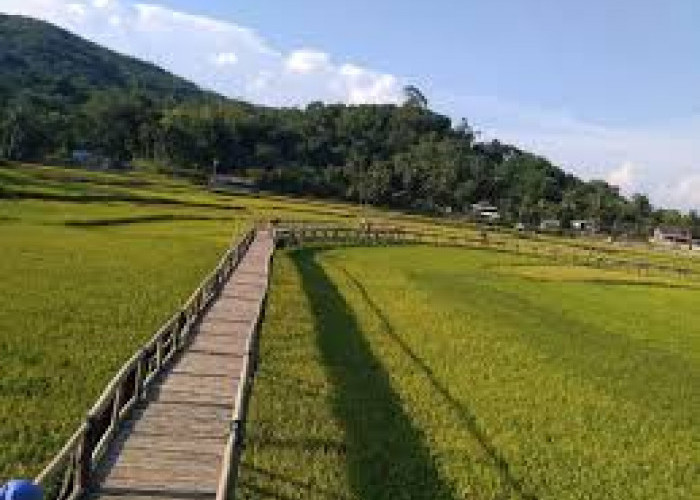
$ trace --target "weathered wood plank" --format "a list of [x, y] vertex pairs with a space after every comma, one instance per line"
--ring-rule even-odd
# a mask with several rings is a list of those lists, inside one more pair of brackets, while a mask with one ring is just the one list
[[98, 498], [106, 500], [181, 500], [184, 498], [195, 498], [203, 500], [210, 499], [215, 499], [215, 494], [198, 492], [184, 491], [173, 491], [170, 496], [164, 495], [162, 491], [153, 492], [134, 489], [111, 489], [99, 495], [87, 496], [88, 500]]
[[251, 300], [235, 296], [224, 296], [215, 303], [211, 308], [209, 312], [213, 317], [222, 316], [220, 317], [234, 319], [239, 318], [254, 319], [259, 309], [260, 303], [260, 299]]
[[212, 491], [211, 486], [217, 483], [219, 471], [214, 468], [202, 468], [196, 469], [190, 468], [148, 467], [127, 467], [117, 466], [111, 470], [110, 474], [103, 484], [104, 488], [132, 488], [156, 490], [161, 490], [166, 493], [171, 490], [189, 490], [208, 494]]
[[[230, 424], [227, 420], [209, 419], [198, 419], [170, 417], [166, 418], [155, 417], [145, 414], [138, 423], [138, 432], [152, 435], [167, 434], [173, 429], [177, 429], [180, 435], [186, 435], [190, 437], [199, 436], [209, 436], [213, 437], [226, 435], [230, 428]], [[129, 449], [128, 439], [123, 451]], [[174, 435], [171, 439], [178, 439]]]
[[185, 374], [176, 374], [172, 376], [173, 380], [168, 380], [159, 388], [159, 393], [175, 392], [186, 393], [197, 393], [203, 395], [211, 395], [226, 398], [235, 393], [237, 386], [237, 381], [227, 380], [222, 377], [209, 377], [201, 379], [207, 383], [189, 382], [183, 382], [178, 376], [193, 378]]
[[[242, 334], [239, 338], [231, 339], [232, 334], [236, 334], [238, 329], [230, 329], [230, 327], [227, 335], [225, 331], [223, 335], [208, 335], [209, 332], [201, 332], [188, 348], [193, 351], [211, 351], [215, 350], [223, 353], [241, 355], [246, 354], [245, 351], [247, 343], [245, 338], [242, 338]], [[241, 330], [244, 332], [250, 331], [250, 327]]]
[[223, 448], [217, 453], [205, 453], [194, 450], [169, 450], [165, 451], [158, 449], [153, 450], [135, 449], [124, 449], [120, 458], [120, 464], [125, 467], [134, 468], [132, 467], [148, 468], [155, 463], [160, 467], [181, 467], [189, 465], [192, 467], [205, 468], [209, 470], [219, 468], [223, 454]]
[[131, 449], [135, 449], [169, 451], [176, 451], [209, 454], [215, 454], [223, 452], [220, 436], [186, 436], [174, 438], [172, 435], [154, 434], [143, 431], [132, 433], [127, 440], [123, 448], [119, 449], [115, 455], [116, 459], [122, 450]]
[[266, 291], [268, 264], [273, 244], [269, 233], [261, 231], [196, 330], [191, 341], [174, 365], [147, 390], [143, 402], [134, 411], [131, 419], [124, 422], [113, 445], [108, 451], [96, 475], [99, 480], [94, 492], [89, 498], [97, 500], [153, 500], [214, 499], [220, 482], [222, 467], [228, 467], [227, 453], [231, 429], [231, 420], [250, 341]]
[[234, 402], [235, 394], [226, 394], [222, 395], [215, 392], [205, 392], [195, 389], [186, 388], [182, 390], [174, 389], [169, 389], [161, 390], [149, 397], [149, 401], [156, 401], [162, 403], [196, 405], [219, 406], [231, 406]]
[[197, 352], [192, 352], [182, 358], [176, 367], [173, 369], [173, 373], [177, 373], [178, 371], [196, 373], [204, 375], [229, 375], [238, 373], [240, 369], [242, 362], [241, 358], [237, 356], [224, 357], [220, 356], [214, 356]]
[[[165, 418], [177, 418], [179, 417], [191, 419], [203, 419], [226, 420], [230, 418], [231, 412], [227, 409], [223, 410], [216, 408], [201, 406], [195, 406], [187, 408], [178, 407], [173, 405], [165, 404], [160, 404], [156, 402], [147, 406], [145, 410], [141, 410], [135, 413], [133, 419], [134, 421], [146, 415]], [[181, 435], [177, 438], [180, 440], [187, 438]]]
[[184, 498], [195, 498], [203, 500], [213, 500], [215, 497], [215, 493], [210, 493], [187, 491], [181, 491], [172, 490], [167, 493], [161, 490], [154, 491], [134, 489], [107, 489], [100, 494], [89, 496], [88, 500], [99, 498], [103, 500], [181, 500]]

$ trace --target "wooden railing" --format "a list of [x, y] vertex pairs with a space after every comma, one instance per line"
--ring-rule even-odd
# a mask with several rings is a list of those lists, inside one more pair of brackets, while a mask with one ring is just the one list
[[[208, 275], [185, 303], [130, 360], [126, 362], [107, 386], [78, 429], [49, 464], [35, 479], [35, 483], [41, 485], [45, 492], [45, 500], [74, 500], [88, 488], [94, 470], [115, 436], [122, 421], [129, 416], [131, 410], [142, 399], [154, 380], [187, 343], [204, 311], [240, 262], [253, 240], [255, 232], [251, 230], [242, 239], [227, 250], [214, 270]], [[248, 350], [253, 353], [251, 345]]]
[[600, 268], [623, 269], [641, 276], [654, 272], [681, 278], [700, 278], [700, 272], [691, 268], [639, 260], [617, 258], [598, 251], [596, 247], [586, 247], [584, 251], [573, 251], [569, 253], [560, 245], [549, 245], [539, 241], [526, 238], [521, 239], [515, 236], [507, 239], [494, 238], [483, 231], [480, 235], [468, 234], [457, 235], [436, 231], [418, 231], [398, 226], [390, 226], [375, 224], [360, 226], [347, 226], [327, 224], [288, 224], [281, 222], [275, 228], [281, 244], [301, 246], [310, 243], [319, 243], [367, 245], [424, 244], [439, 246], [448, 246], [472, 248], [486, 248], [533, 257], [544, 257], [564, 263]]

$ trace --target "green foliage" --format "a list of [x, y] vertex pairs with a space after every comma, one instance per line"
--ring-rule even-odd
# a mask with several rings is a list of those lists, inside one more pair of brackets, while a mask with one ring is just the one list
[[242, 498], [562, 498], [692, 499], [697, 496], [697, 445], [700, 435], [697, 418], [700, 348], [694, 326], [700, 318], [694, 304], [700, 296], [697, 284], [633, 279], [626, 273], [552, 264], [546, 260], [482, 251], [415, 247], [411, 248], [308, 250], [277, 255], [269, 310], [262, 334], [260, 371], [255, 383], [239, 493]]

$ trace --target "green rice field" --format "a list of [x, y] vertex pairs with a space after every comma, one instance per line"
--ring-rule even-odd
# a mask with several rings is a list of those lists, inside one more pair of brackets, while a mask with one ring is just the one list
[[[262, 356], [254, 387], [237, 498], [318, 499], [700, 498], [700, 279], [667, 272], [638, 273], [632, 268], [582, 265], [591, 256], [639, 260], [700, 271], [700, 259], [681, 253], [659, 252], [643, 246], [627, 248], [598, 241], [489, 230], [488, 243], [498, 250], [428, 246], [285, 249], [276, 255], [270, 300], [262, 334]], [[279, 218], [355, 225], [360, 219], [468, 241], [481, 238], [483, 228], [461, 222], [364, 208], [349, 204], [258, 194], [215, 193], [181, 180], [145, 172], [120, 174], [26, 165], [0, 168], [0, 483], [11, 477], [33, 477], [63, 445], [120, 365], [155, 332], [214, 266], [226, 247], [256, 221]]]
[[54, 455], [73, 432], [116, 371], [190, 295], [234, 239], [241, 235], [255, 220], [281, 213], [321, 217], [344, 214], [343, 207], [271, 197], [228, 196], [211, 193], [185, 182], [137, 172], [125, 175], [47, 167], [26, 166], [0, 169], [0, 228], [0, 454], [0, 482], [10, 477], [33, 477]]
[[700, 497], [700, 286], [672, 281], [660, 278], [640, 278], [621, 272], [553, 264], [546, 260], [482, 251], [421, 246], [415, 247], [291, 250], [276, 257], [270, 304], [261, 339], [261, 364], [255, 384], [239, 490], [240, 498], [462, 499], [549, 498], [691, 499]]

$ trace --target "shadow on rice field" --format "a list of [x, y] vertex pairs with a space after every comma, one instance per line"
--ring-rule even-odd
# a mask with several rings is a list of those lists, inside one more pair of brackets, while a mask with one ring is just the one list
[[94, 227], [117, 226], [146, 223], [165, 222], [196, 221], [234, 221], [235, 219], [231, 217], [219, 217], [191, 215], [167, 214], [155, 214], [151, 215], [105, 218], [89, 219], [69, 220], [64, 222], [64, 226], [75, 227]]
[[373, 354], [352, 310], [316, 259], [317, 250], [300, 250], [292, 253], [292, 258], [302, 278], [302, 284], [315, 318], [318, 348], [334, 388], [332, 402], [334, 414], [344, 429], [349, 481], [356, 498], [417, 499], [444, 499], [457, 498], [452, 488], [441, 476], [419, 430], [404, 411], [399, 397], [392, 389], [388, 375], [382, 364]]
[[[693, 308], [698, 290], [682, 289], [646, 277], [629, 284], [630, 276], [585, 268], [548, 265], [542, 260], [487, 251], [414, 246], [383, 248], [342, 247], [280, 251], [276, 258], [271, 294], [261, 339], [261, 358], [252, 398], [238, 499], [328, 499], [477, 498], [491, 500], [553, 498], [695, 498], [697, 415], [697, 311]], [[541, 280], [524, 271], [540, 270]]]
[[504, 489], [508, 492], [517, 494], [518, 498], [525, 500], [537, 500], [537, 496], [527, 491], [522, 481], [511, 472], [511, 467], [505, 457], [494, 444], [480, 425], [477, 417], [469, 406], [460, 401], [451, 393], [446, 384], [441, 381], [430, 366], [406, 343], [396, 331], [379, 305], [372, 299], [365, 286], [355, 277], [344, 268], [340, 270], [359, 292], [362, 298], [372, 312], [380, 321], [382, 330], [394, 341], [404, 355], [410, 359], [416, 371], [429, 382], [433, 392], [443, 399], [447, 406], [451, 409], [481, 448], [501, 478]]

